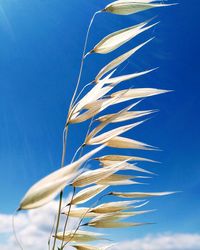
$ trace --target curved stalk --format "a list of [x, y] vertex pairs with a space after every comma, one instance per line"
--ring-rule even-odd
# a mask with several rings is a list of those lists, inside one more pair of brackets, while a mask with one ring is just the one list
[[[96, 15], [102, 11], [98, 11], [97, 13], [96, 11], [91, 20], [87, 31], [84, 45], [81, 62], [80, 69], [78, 77], [78, 79], [74, 93], [71, 100], [69, 109], [68, 118], [69, 120], [69, 116], [71, 112], [71, 110], [73, 106], [80, 83], [83, 69], [84, 64], [84, 60], [89, 53], [90, 55], [90, 52], [86, 54], [87, 44], [91, 27], [93, 22]], [[60, 217], [61, 209], [62, 205], [63, 191], [61, 191], [59, 199], [59, 206], [58, 210], [56, 226], [55, 235], [58, 233], [58, 229], [60, 221]], [[66, 153], [66, 137], [63, 144], [63, 150], [62, 157], [61, 168], [64, 164], [64, 161]], [[54, 241], [52, 250], [55, 250], [56, 241], [56, 237], [54, 237]], [[66, 130], [66, 135], [68, 131], [68, 120], [67, 122], [64, 131]]]
[[87, 44], [89, 36], [90, 30], [96, 15], [101, 12], [99, 10], [97, 13], [96, 11], [92, 18], [88, 27], [88, 29], [86, 35], [83, 51], [82, 56], [80, 68], [78, 79], [74, 93], [70, 104], [69, 112], [70, 112], [73, 106], [76, 95], [79, 87], [82, 74], [84, 63], [84, 59], [85, 61], [86, 56], [90, 54], [90, 52], [86, 54]]
[[15, 239], [17, 244], [21, 250], [23, 250], [23, 248], [17, 236], [17, 234], [15, 228], [15, 214], [17, 214], [18, 210], [17, 210], [13, 213], [12, 218], [12, 228]]
[[83, 143], [76, 151], [72, 159], [71, 163], [73, 163], [78, 153], [84, 146]]
[[51, 246], [50, 247], [51, 243], [51, 239], [54, 229], [56, 223], [56, 219], [57, 217], [55, 214], [54, 222], [49, 236], [48, 243], [48, 249], [50, 250]]
[[87, 83], [81, 90], [77, 97], [76, 97], [74, 101], [74, 106], [78, 100], [78, 99], [86, 88], [91, 85], [94, 81], [90, 81], [92, 82]]

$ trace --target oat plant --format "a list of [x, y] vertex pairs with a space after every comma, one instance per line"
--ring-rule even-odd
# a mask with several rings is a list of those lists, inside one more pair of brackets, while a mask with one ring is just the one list
[[[127, 218], [146, 213], [151, 211], [142, 209], [147, 203], [143, 199], [171, 194], [173, 192], [134, 192], [134, 185], [140, 183], [140, 179], [145, 178], [154, 174], [138, 166], [137, 162], [156, 162], [152, 160], [133, 155], [115, 154], [105, 154], [107, 148], [122, 149], [145, 150], [156, 150], [157, 148], [142, 142], [122, 136], [124, 133], [144, 123], [147, 119], [140, 119], [152, 114], [156, 110], [136, 110], [139, 103], [148, 97], [169, 92], [167, 90], [152, 88], [128, 88], [124, 82], [150, 73], [156, 68], [147, 69], [143, 71], [119, 76], [119, 68], [123, 63], [149, 43], [153, 37], [114, 59], [100, 70], [94, 79], [80, 90], [82, 72], [85, 60], [91, 60], [90, 55], [94, 53], [101, 54], [107, 54], [117, 49], [141, 33], [153, 27], [158, 24], [151, 19], [114, 32], [106, 36], [91, 49], [87, 48], [90, 29], [95, 17], [105, 12], [118, 15], [130, 15], [150, 9], [173, 5], [151, 0], [121, 0], [110, 3], [103, 9], [95, 13], [92, 18], [87, 31], [78, 80], [72, 98], [63, 132], [63, 148], [61, 166], [62, 167], [40, 180], [29, 189], [20, 203], [18, 211], [23, 210], [35, 209], [46, 204], [59, 196], [59, 205], [57, 215], [48, 244], [48, 248], [54, 250], [61, 250], [71, 246], [78, 250], [104, 250], [111, 247], [110, 242], [106, 247], [93, 242], [105, 241], [105, 236], [94, 231], [93, 228], [122, 228], [139, 226], [150, 223], [127, 222]], [[65, 165], [65, 158], [67, 150], [67, 143], [70, 148], [70, 141], [66, 141], [70, 126], [88, 121], [88, 130], [85, 134], [82, 145], [79, 146], [70, 164]], [[69, 216], [78, 219], [79, 223], [74, 230], [69, 230]], [[111, 114], [103, 111], [116, 104], [119, 111]], [[89, 169], [85, 168], [88, 161], [98, 163], [99, 168]], [[61, 214], [66, 218], [64, 227], [62, 231], [58, 231]], [[129, 185], [129, 192], [121, 192], [115, 190], [116, 186], [124, 186]], [[63, 203], [63, 197], [70, 194], [71, 187], [73, 191], [68, 204]], [[120, 108], [120, 104], [129, 101], [133, 102], [125, 108]], [[115, 87], [120, 84], [123, 90], [115, 91]], [[112, 125], [112, 129], [104, 130], [108, 125]], [[84, 154], [84, 148], [88, 147], [88, 153]], [[111, 201], [103, 200], [108, 195]], [[130, 120], [128, 125], [122, 124]], [[133, 175], [126, 175], [127, 171]]]

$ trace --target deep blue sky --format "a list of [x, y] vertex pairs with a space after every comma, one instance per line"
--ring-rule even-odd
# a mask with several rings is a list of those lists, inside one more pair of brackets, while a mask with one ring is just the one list
[[[45, 175], [59, 167], [61, 155], [61, 140], [63, 126], [66, 118], [67, 110], [77, 77], [85, 33], [92, 14], [106, 5], [109, 1], [85, 0], [34, 0], [30, 1], [0, 0], [0, 134], [0, 162], [1, 170], [0, 183], [0, 213], [11, 213], [17, 206], [28, 187]], [[198, 232], [200, 228], [200, 216], [198, 216], [200, 203], [199, 195], [200, 191], [200, 159], [199, 154], [200, 136], [199, 129], [200, 125], [199, 110], [200, 106], [199, 65], [199, 51], [198, 22], [200, 5], [199, 0], [185, 1], [175, 7], [153, 10], [130, 16], [118, 16], [106, 14], [99, 15], [95, 20], [89, 40], [88, 49], [92, 48], [101, 38], [113, 31], [130, 26], [154, 16], [161, 22], [157, 27], [145, 33], [109, 55], [93, 55], [86, 60], [82, 81], [82, 86], [94, 78], [102, 66], [118, 55], [152, 36], [157, 36], [154, 40], [130, 59], [128, 66], [123, 70], [123, 74], [130, 73], [159, 66], [159, 70], [137, 80], [123, 84], [145, 87], [156, 87], [175, 90], [172, 93], [147, 99], [139, 107], [148, 109], [157, 108], [161, 111], [152, 119], [140, 127], [126, 134], [126, 135], [159, 147], [164, 151], [151, 153], [126, 151], [125, 153], [151, 157], [162, 162], [161, 165], [150, 164], [142, 166], [155, 170], [160, 175], [149, 181], [150, 185], [141, 188], [146, 191], [179, 190], [184, 191], [174, 196], [151, 200], [150, 208], [158, 208], [158, 212], [151, 215], [145, 215], [145, 220], [158, 222], [158, 224], [134, 231], [137, 236], [149, 232], [171, 231], [176, 232]], [[70, 134], [71, 144], [67, 152], [67, 161], [69, 161], [77, 147], [83, 141], [82, 133], [87, 123], [71, 127]], [[127, 236], [132, 232], [128, 231]]]

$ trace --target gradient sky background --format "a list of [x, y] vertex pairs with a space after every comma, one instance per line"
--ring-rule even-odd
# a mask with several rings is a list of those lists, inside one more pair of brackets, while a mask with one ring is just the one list
[[[11, 214], [18, 206], [20, 200], [28, 188], [35, 182], [60, 166], [62, 131], [65, 122], [68, 106], [77, 78], [85, 33], [92, 14], [106, 5], [110, 1], [86, 0], [34, 0], [30, 1], [22, 0], [0, 0], [0, 141], [0, 213]], [[149, 181], [150, 185], [141, 187], [135, 190], [150, 191], [179, 190], [184, 192], [168, 197], [164, 197], [152, 200], [147, 208], [159, 210], [155, 213], [143, 216], [140, 220], [156, 222], [155, 225], [135, 229], [121, 230], [124, 240], [143, 235], [150, 232], [198, 233], [200, 229], [199, 199], [200, 189], [200, 135], [199, 131], [200, 125], [199, 110], [200, 106], [199, 65], [199, 43], [198, 24], [200, 1], [196, 0], [188, 1], [184, 0], [176, 7], [157, 9], [129, 16], [117, 16], [109, 14], [102, 14], [97, 17], [92, 28], [88, 46], [89, 51], [102, 37], [116, 30], [133, 25], [152, 17], [157, 16], [155, 20], [161, 20], [159, 25], [106, 56], [102, 55], [91, 55], [86, 61], [82, 81], [82, 86], [92, 80], [101, 68], [113, 58], [153, 36], [157, 37], [131, 58], [125, 69], [117, 74], [127, 74], [159, 66], [160, 68], [155, 72], [135, 80], [121, 84], [133, 85], [137, 87], [157, 87], [165, 89], [174, 89], [172, 93], [147, 99], [139, 107], [150, 109], [155, 108], [161, 110], [151, 120], [125, 135], [159, 147], [164, 151], [158, 152], [136, 152], [129, 150], [123, 153], [150, 157], [162, 162], [162, 164], [145, 164], [141, 165], [160, 174]], [[70, 138], [71, 144], [67, 152], [67, 162], [69, 162], [74, 152], [83, 140], [83, 131], [87, 128], [87, 123], [70, 127]]]

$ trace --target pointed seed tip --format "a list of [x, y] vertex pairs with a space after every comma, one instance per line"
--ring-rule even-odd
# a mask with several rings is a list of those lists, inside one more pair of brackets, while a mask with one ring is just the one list
[[171, 194], [183, 193], [183, 191], [173, 191], [171, 192], [168, 193]]
[[167, 6], [173, 6], [181, 4], [179, 3], [170, 3], [172, 4], [167, 4]]
[[149, 26], [152, 27], [153, 27], [160, 23], [162, 21], [158, 21], [156, 22]]
[[157, 18], [158, 16], [159, 15], [155, 15], [155, 16], [147, 20], [146, 19], [146, 23], [148, 23]]

